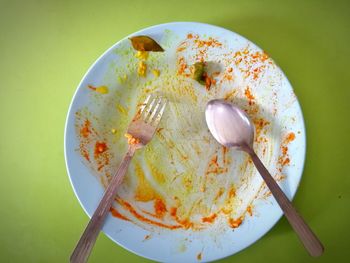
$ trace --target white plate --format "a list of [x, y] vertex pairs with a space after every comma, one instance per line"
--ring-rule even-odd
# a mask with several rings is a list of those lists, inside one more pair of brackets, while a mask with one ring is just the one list
[[[126, 148], [126, 142], [123, 135], [129, 121], [135, 112], [136, 104], [144, 98], [146, 93], [153, 89], [167, 97], [170, 101], [159, 132], [150, 145], [135, 156], [126, 178], [118, 191], [118, 195], [133, 206], [137, 213], [150, 220], [179, 228], [171, 230], [138, 220], [130, 211], [116, 202], [114, 207], [131, 221], [123, 220], [109, 215], [103, 228], [104, 233], [121, 246], [141, 256], [162, 262], [192, 262], [216, 260], [233, 254], [245, 248], [263, 236], [281, 218], [282, 212], [263, 184], [261, 179], [245, 153], [231, 149], [225, 156], [220, 147], [209, 134], [204, 121], [204, 106], [209, 99], [225, 97], [248, 111], [258, 125], [258, 141], [254, 147], [270, 171], [277, 179], [288, 197], [292, 198], [296, 192], [302, 173], [305, 154], [305, 131], [301, 109], [290, 84], [284, 74], [262, 50], [246, 39], [226, 29], [206, 24], [181, 22], [158, 25], [140, 31], [132, 35], [148, 35], [155, 39], [166, 51], [162, 53], [150, 53], [146, 63], [148, 67], [147, 78], [137, 76], [138, 59], [127, 38], [121, 40], [104, 53], [91, 67], [83, 78], [75, 94], [68, 113], [65, 134], [65, 156], [68, 173], [75, 193], [86, 213], [91, 217], [104, 191], [102, 183], [116, 168]], [[208, 63], [209, 73], [220, 72], [212, 76], [216, 81], [209, 91], [188, 76], [189, 66], [202, 58]], [[167, 211], [158, 211], [158, 218], [141, 210], [153, 213], [154, 200], [163, 200]], [[108, 147], [104, 153], [95, 157], [93, 153], [96, 142], [106, 142]], [[87, 85], [108, 86], [109, 94], [101, 94], [90, 89]], [[92, 126], [85, 138], [80, 134], [87, 118]], [[234, 229], [228, 218], [236, 219], [243, 216], [243, 224]], [[156, 77], [151, 73], [153, 69], [160, 69], [160, 76]], [[213, 222], [204, 222], [203, 217], [212, 216]], [[134, 172], [139, 168], [143, 171], [143, 175]], [[172, 207], [177, 207], [177, 213], [175, 217]], [[187, 217], [193, 225], [183, 222]], [[251, 207], [252, 215], [247, 212], [247, 207]], [[235, 197], [230, 189], [233, 184]], [[81, 155], [89, 155], [89, 161]]]

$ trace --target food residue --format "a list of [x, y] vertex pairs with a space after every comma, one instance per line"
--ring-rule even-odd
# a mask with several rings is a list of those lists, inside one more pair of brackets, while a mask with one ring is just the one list
[[125, 136], [128, 140], [128, 144], [131, 145], [135, 145], [140, 143], [140, 139], [138, 138], [133, 137], [131, 134], [127, 133], [126, 132]]
[[113, 207], [112, 208], [111, 206], [110, 211], [113, 216], [123, 220], [130, 221], [129, 219], [120, 213], [119, 212], [118, 210]]
[[242, 222], [242, 218], [243, 219], [241, 216], [240, 218], [234, 219], [230, 218], [229, 220], [229, 224], [232, 228], [236, 228], [240, 226]]
[[137, 51], [135, 55], [136, 58], [144, 60], [147, 60], [148, 56], [149, 53], [146, 51]]
[[151, 237], [151, 235], [149, 234], [144, 237], [144, 241], [149, 240]]
[[249, 105], [255, 104], [254, 103], [254, 99], [256, 98], [252, 95], [251, 91], [252, 90], [248, 87], [247, 86], [244, 93], [247, 99], [248, 99]]
[[155, 77], [159, 77], [160, 75], [160, 70], [156, 69], [153, 69], [152, 72]]
[[200, 261], [202, 260], [202, 252], [201, 252], [197, 254], [197, 260]]
[[131, 37], [130, 40], [134, 49], [140, 51], [148, 51], [159, 52], [163, 52], [164, 50], [155, 40], [148, 36], [133, 36], [135, 37]]
[[91, 85], [88, 85], [88, 89], [89, 87], [90, 89], [95, 91], [101, 94], [107, 94], [109, 92], [108, 87], [103, 85], [104, 86], [100, 86], [96, 87]]
[[146, 77], [147, 68], [147, 64], [143, 61], [140, 61], [138, 67], [138, 75], [144, 77]]

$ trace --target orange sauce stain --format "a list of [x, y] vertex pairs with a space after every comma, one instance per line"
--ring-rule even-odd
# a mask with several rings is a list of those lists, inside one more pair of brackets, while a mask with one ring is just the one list
[[108, 152], [107, 153], [108, 148], [107, 144], [105, 142], [101, 142], [97, 141], [95, 144], [94, 153], [94, 157], [97, 164], [97, 169], [98, 171], [102, 170], [102, 168], [109, 164], [110, 160], [110, 156]]
[[186, 62], [185, 61], [184, 57], [180, 57], [177, 62], [178, 68], [178, 74], [180, 75], [184, 74], [185, 71], [188, 67]]
[[163, 218], [167, 211], [166, 206], [163, 200], [157, 198], [154, 203], [155, 214], [158, 216], [156, 217]]
[[288, 147], [287, 146], [283, 146], [282, 144], [281, 148], [282, 152], [282, 155], [286, 155], [288, 151]]
[[292, 132], [288, 134], [285, 139], [285, 143], [289, 143], [295, 139], [295, 134]]
[[194, 42], [198, 48], [200, 48], [204, 46], [209, 47], [218, 47], [223, 45], [218, 41], [219, 40], [214, 39], [211, 37], [210, 36], [208, 40], [205, 40], [195, 39]]
[[229, 222], [229, 226], [233, 228], [236, 228], [240, 226], [242, 222], [243, 218], [241, 217], [240, 217], [236, 219], [230, 218], [228, 224]]
[[228, 193], [228, 197], [231, 198], [235, 197], [236, 193], [236, 191], [234, 187], [232, 186], [231, 186]]
[[95, 147], [94, 153], [96, 157], [97, 156], [102, 153], [106, 151], [108, 148], [106, 144], [107, 143], [101, 142], [96, 142]]
[[281, 154], [278, 158], [278, 164], [280, 165], [279, 170], [281, 172], [283, 167], [290, 164], [291, 161], [288, 154], [288, 147], [287, 145], [294, 140], [295, 140], [295, 135], [292, 131], [285, 136], [285, 137], [282, 142], [282, 145], [280, 146], [281, 150]]
[[87, 138], [91, 133], [91, 122], [89, 120], [85, 120], [83, 127], [82, 126], [80, 130], [80, 134], [83, 138]]
[[249, 205], [246, 210], [251, 217], [252, 215], [252, 207], [253, 206]]
[[171, 209], [170, 207], [170, 214], [174, 219], [176, 222], [182, 226], [182, 228], [187, 229], [188, 229], [194, 226], [194, 225], [188, 218], [182, 219], [180, 219], [177, 215], [177, 209], [176, 207], [172, 207]]
[[224, 193], [224, 189], [222, 186], [217, 193], [214, 199], [214, 202], [218, 200], [223, 194]]
[[111, 214], [115, 217], [123, 220], [130, 221], [130, 219], [129, 219], [123, 215], [119, 213], [119, 211], [112, 207], [110, 209]]
[[90, 158], [88, 150], [83, 147], [80, 147], [80, 152], [83, 157], [89, 162], [90, 162]]
[[217, 217], [217, 214], [215, 213], [207, 217], [203, 217], [202, 220], [203, 223], [213, 223]]
[[136, 211], [134, 207], [129, 203], [126, 201], [122, 199], [119, 198], [115, 200], [118, 201], [123, 207], [125, 209], [130, 212], [133, 216], [142, 222], [161, 227], [173, 230], [173, 229], [177, 229], [181, 228], [181, 225], [169, 225], [147, 218]]
[[248, 100], [249, 104], [249, 105], [253, 105], [255, 102], [254, 103], [255, 98], [252, 94], [250, 88], [248, 87], [246, 87], [244, 95], [245, 95]]
[[141, 201], [146, 202], [160, 198], [159, 194], [153, 189], [146, 178], [142, 168], [139, 163], [135, 162], [135, 173], [138, 179], [138, 185], [137, 185], [134, 197], [136, 201]]

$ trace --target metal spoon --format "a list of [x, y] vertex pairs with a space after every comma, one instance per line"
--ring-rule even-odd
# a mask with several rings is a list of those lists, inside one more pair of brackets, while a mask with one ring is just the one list
[[227, 147], [235, 147], [249, 154], [252, 159], [254, 164], [279, 205], [283, 211], [287, 219], [311, 256], [316, 257], [322, 255], [324, 248], [322, 244], [303, 219], [298, 213], [284, 193], [270, 174], [259, 158], [253, 150], [254, 132], [254, 126], [253, 124], [245, 112], [239, 108], [223, 100], [212, 100], [208, 102], [205, 113], [206, 120], [209, 130], [217, 141], [221, 144]]

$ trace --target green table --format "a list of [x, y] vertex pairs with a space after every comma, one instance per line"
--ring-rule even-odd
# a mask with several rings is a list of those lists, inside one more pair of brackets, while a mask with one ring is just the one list
[[[350, 173], [346, 170], [348, 153], [350, 130], [349, 120], [350, 76], [348, 64], [350, 56], [350, 1], [277, 1], [205, 1], [37, 1], [26, 1], [0, 0], [0, 116], [1, 121], [0, 142], [0, 198], [1, 202], [0, 247], [0, 262], [66, 262], [88, 219], [75, 197], [66, 172], [63, 151], [63, 134], [66, 115], [72, 96], [81, 78], [91, 64], [109, 47], [124, 36], [147, 26], [173, 21], [196, 21], [214, 24], [228, 28], [246, 37], [266, 50], [278, 63], [291, 81], [303, 109], [307, 131], [307, 155], [304, 175], [294, 203], [324, 243], [327, 251], [317, 262], [345, 262], [350, 256], [350, 232], [349, 227], [350, 205]], [[247, 249], [220, 262], [316, 262], [307, 254], [284, 218], [267, 235]], [[100, 235], [89, 262], [150, 262], [121, 248], [104, 236]]]

